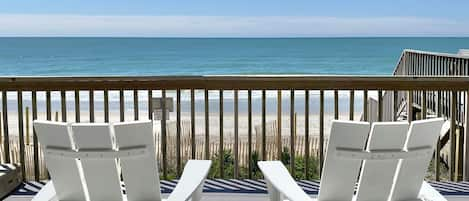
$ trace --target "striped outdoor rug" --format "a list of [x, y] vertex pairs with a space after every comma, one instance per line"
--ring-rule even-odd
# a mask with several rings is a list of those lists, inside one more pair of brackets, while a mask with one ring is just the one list
[[[266, 183], [262, 180], [256, 180], [242, 179], [238, 180], [232, 179], [208, 179], [204, 185], [204, 192], [209, 193], [267, 193], [266, 188]], [[431, 182], [429, 183], [444, 195], [469, 195], [469, 182]], [[34, 195], [40, 190], [45, 183], [43, 182], [25, 182], [11, 195]], [[314, 181], [301, 180], [297, 183], [309, 194], [317, 194], [319, 189], [319, 181]], [[171, 180], [169, 181], [161, 181], [161, 187], [162, 193], [171, 193], [177, 183], [177, 180]]]

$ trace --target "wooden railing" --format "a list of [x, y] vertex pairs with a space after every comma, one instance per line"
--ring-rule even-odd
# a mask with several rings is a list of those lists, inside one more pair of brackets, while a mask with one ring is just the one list
[[[444, 143], [449, 142], [449, 157], [447, 161], [449, 168], [449, 177], [452, 180], [469, 180], [469, 172], [468, 167], [465, 163], [469, 160], [465, 150], [467, 125], [466, 123], [467, 117], [466, 108], [468, 101], [467, 92], [451, 90], [437, 91], [427, 90], [414, 91], [411, 101], [412, 105], [420, 112], [411, 115], [419, 115], [419, 118], [425, 118], [429, 115], [433, 116], [446, 117], [452, 122], [449, 137], [443, 136], [441, 142]], [[441, 76], [469, 76], [469, 55], [440, 53], [412, 50], [404, 50], [399, 60], [394, 72], [394, 76], [424, 76], [428, 77]], [[406, 93], [399, 92], [397, 96], [391, 97], [392, 92], [385, 95], [385, 104], [393, 102], [392, 98], [395, 100], [397, 105], [403, 106], [407, 104], [408, 97]], [[435, 164], [436, 180], [439, 180], [440, 166], [439, 160], [440, 152], [440, 148], [443, 148], [445, 144], [438, 144], [435, 156]], [[395, 111], [395, 115], [403, 114], [402, 111]]]
[[[171, 96], [176, 99], [176, 136], [175, 140], [176, 152], [176, 168], [168, 163], [168, 133], [166, 112], [162, 112], [162, 117], [157, 139], [161, 170], [164, 178], [170, 177], [170, 172], [175, 169], [175, 177], [180, 175], [184, 161], [181, 144], [189, 144], [190, 148], [190, 158], [200, 158], [224, 161], [225, 139], [230, 138], [234, 143], [232, 147], [233, 155], [233, 177], [237, 178], [244, 177], [251, 178], [255, 177], [255, 163], [247, 162], [247, 174], [242, 176], [240, 164], [240, 140], [240, 117], [246, 117], [242, 124], [247, 124], [247, 161], [252, 160], [255, 149], [259, 154], [260, 159], [281, 159], [285, 153], [289, 155], [289, 169], [295, 175], [295, 171], [303, 171], [306, 178], [311, 178], [309, 171], [309, 161], [318, 158], [320, 171], [324, 159], [325, 141], [328, 134], [327, 104], [333, 107], [333, 119], [342, 119], [359, 120], [354, 114], [363, 113], [363, 120], [367, 121], [371, 114], [368, 110], [368, 97], [388, 91], [395, 92], [392, 97], [406, 93], [407, 102], [413, 102], [414, 94], [420, 91], [436, 91], [442, 93], [449, 91], [453, 94], [450, 105], [451, 117], [456, 116], [457, 106], [455, 97], [459, 92], [466, 93], [469, 88], [469, 77], [406, 77], [384, 76], [303, 76], [200, 76], [160, 77], [28, 77], [0, 78], [0, 91], [2, 91], [3, 149], [2, 162], [11, 162], [12, 142], [9, 138], [18, 135], [19, 162], [32, 161], [34, 166], [33, 172], [27, 172], [23, 164], [22, 169], [28, 179], [39, 179], [45, 175], [40, 173], [41, 156], [36, 135], [33, 135], [32, 158], [25, 157], [30, 149], [25, 147], [24, 130], [24, 107], [31, 107], [31, 119], [52, 119], [55, 105], [60, 111], [60, 121], [88, 122], [110, 122], [153, 118], [152, 97], [165, 98]], [[277, 115], [274, 120], [278, 123], [276, 136], [270, 135], [268, 127], [267, 104], [272, 104], [267, 95], [275, 95]], [[296, 113], [303, 113], [304, 128], [302, 135], [304, 139], [303, 152], [299, 153], [296, 146], [298, 117]], [[289, 108], [295, 108], [295, 104], [303, 105], [303, 111], [289, 110], [288, 120], [291, 126], [285, 127], [283, 111], [285, 111], [283, 101], [287, 101]], [[377, 96], [378, 106], [377, 113], [378, 121], [384, 120], [385, 102], [382, 96]], [[110, 94], [118, 94], [118, 118], [113, 119]], [[254, 113], [256, 109], [260, 110], [260, 143], [254, 137], [254, 121], [259, 115]], [[183, 117], [190, 121], [189, 143], [184, 143], [182, 121]], [[268, 154], [267, 138], [274, 138], [277, 154]], [[225, 163], [221, 162], [215, 167], [218, 171], [217, 177], [226, 177]], [[311, 143], [313, 135], [317, 133], [318, 147], [317, 155], [312, 154]], [[181, 96], [188, 96], [188, 115], [184, 117]], [[305, 166], [300, 170], [294, 164], [299, 154], [304, 158]], [[285, 145], [281, 133], [284, 128], [288, 128], [289, 145]], [[215, 117], [210, 109], [214, 104], [221, 108]], [[210, 142], [216, 142], [218, 153], [211, 153]], [[232, 121], [233, 129], [227, 132], [225, 124], [227, 120]], [[317, 119], [311, 117], [312, 107], [317, 108]], [[341, 108], [340, 100], [344, 101], [344, 97], [349, 107], [345, 109]], [[195, 113], [202, 114], [203, 123], [197, 122]], [[248, 110], [242, 114], [239, 109], [242, 103]], [[392, 103], [392, 111], [398, 111], [400, 106]], [[407, 107], [407, 114], [413, 114], [413, 107]], [[219, 121], [218, 128], [210, 122], [215, 119]], [[233, 113], [227, 114], [227, 105], [231, 106]], [[357, 111], [356, 103], [363, 106], [362, 111]], [[196, 104], [196, 97], [201, 97], [202, 104]], [[196, 154], [199, 149], [205, 150], [203, 155]], [[451, 118], [452, 126], [456, 125], [456, 118]], [[254, 143], [261, 144], [259, 151], [255, 148]], [[195, 139], [203, 139], [202, 147]], [[254, 94], [260, 94], [259, 99], [253, 99]], [[197, 106], [204, 108], [202, 112], [196, 110]], [[412, 115], [408, 115], [407, 121], [413, 120]], [[166, 108], [166, 102], [162, 100], [162, 107]], [[58, 97], [57, 106], [53, 100]], [[289, 151], [283, 152], [285, 146]], [[70, 114], [76, 118], [70, 119]], [[203, 130], [197, 134], [197, 129]], [[288, 95], [290, 100], [284, 98]], [[16, 111], [11, 109], [16, 106]]]

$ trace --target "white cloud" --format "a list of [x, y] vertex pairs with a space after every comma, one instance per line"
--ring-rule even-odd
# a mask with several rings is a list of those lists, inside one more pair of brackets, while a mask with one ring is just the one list
[[469, 22], [453, 21], [445, 19], [420, 18], [416, 17], [373, 17], [367, 18], [347, 17], [284, 16], [239, 17], [233, 16], [93, 16], [71, 15], [16, 15], [0, 14], [0, 36], [131, 36], [154, 37], [264, 37], [327, 36], [431, 36], [439, 35], [448, 36], [469, 36]]

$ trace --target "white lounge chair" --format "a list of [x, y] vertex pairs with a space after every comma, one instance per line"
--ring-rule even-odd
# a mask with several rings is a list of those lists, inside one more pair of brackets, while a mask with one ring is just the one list
[[[34, 127], [43, 150], [46, 163], [51, 179], [38, 193], [32, 200], [36, 201], [57, 200], [61, 201], [70, 200], [82, 201], [87, 200], [95, 201], [110, 200], [117, 201], [124, 200], [133, 201], [150, 200], [161, 201], [158, 170], [156, 159], [154, 139], [151, 121], [147, 121], [116, 123], [112, 125], [105, 123], [79, 123], [73, 124], [45, 121], [34, 121]], [[171, 201], [200, 200], [204, 182], [212, 161], [198, 160], [189, 160], [186, 165], [178, 184], [166, 200]], [[123, 192], [121, 180], [121, 173], [125, 189], [125, 195]]]
[[[332, 127], [321, 179], [318, 197], [314, 199], [307, 195], [296, 183], [282, 163], [278, 161], [262, 161], [257, 163], [264, 175], [271, 201], [279, 201], [285, 198], [291, 201], [310, 201], [314, 200], [323, 201], [397, 201], [446, 201], [444, 197], [424, 180], [424, 177], [443, 123], [443, 119], [413, 121], [410, 126], [405, 122], [380, 122], [374, 123], [370, 131], [370, 124], [365, 122], [337, 121], [332, 121]], [[358, 189], [354, 189], [358, 180]]]

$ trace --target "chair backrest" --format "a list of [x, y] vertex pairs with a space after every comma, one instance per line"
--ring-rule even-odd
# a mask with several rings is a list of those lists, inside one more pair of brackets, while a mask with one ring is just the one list
[[334, 120], [331, 127], [331, 131], [322, 173], [318, 200], [351, 200], [353, 195], [358, 172], [361, 165], [361, 159], [352, 159], [344, 160], [336, 155], [336, 147], [345, 147], [351, 149], [364, 149], [370, 125], [366, 122], [358, 122], [340, 121]]
[[122, 167], [122, 173], [127, 193], [127, 200], [131, 201], [142, 200], [161, 200], [158, 173], [156, 162], [154, 139], [151, 121], [119, 123], [112, 126], [107, 123], [82, 123], [70, 124], [45, 121], [35, 121], [34, 126], [45, 155], [46, 161], [57, 195], [58, 200], [85, 200], [85, 196], [92, 200], [123, 200], [121, 181], [120, 176]]
[[146, 121], [128, 122], [115, 123], [113, 127], [117, 142], [118, 149], [123, 150], [141, 146], [144, 145], [149, 150], [147, 154], [142, 157], [130, 158], [122, 158], [120, 161], [123, 177], [126, 187], [127, 198], [129, 201], [150, 200], [159, 201], [161, 200], [158, 167], [156, 161], [156, 157], [152, 122], [150, 120]]
[[44, 153], [44, 158], [55, 189], [58, 200], [86, 200], [83, 182], [82, 181], [82, 177], [78, 168], [79, 161], [74, 158], [66, 158], [56, 157], [50, 154], [46, 149], [52, 147], [57, 148], [61, 148], [65, 150], [76, 150], [69, 134], [69, 124], [65, 123], [34, 120], [34, 128], [37, 134], [41, 146]]
[[[90, 199], [91, 200], [122, 200], [121, 185], [120, 183], [118, 167], [116, 158], [110, 157], [104, 157], [102, 158], [80, 158], [80, 160]], [[111, 135], [109, 123], [73, 123], [72, 128], [73, 137], [79, 152], [94, 151], [98, 152], [113, 151], [114, 145], [113, 138]]]
[[318, 200], [352, 200], [354, 194], [356, 181], [358, 181], [355, 200], [388, 200], [389, 196], [393, 200], [413, 200], [417, 199], [419, 191], [422, 185], [427, 166], [430, 160], [443, 123], [443, 119], [417, 120], [409, 124], [405, 122], [380, 122], [374, 123], [370, 132], [368, 123], [359, 122], [333, 121], [329, 143], [323, 169]]

